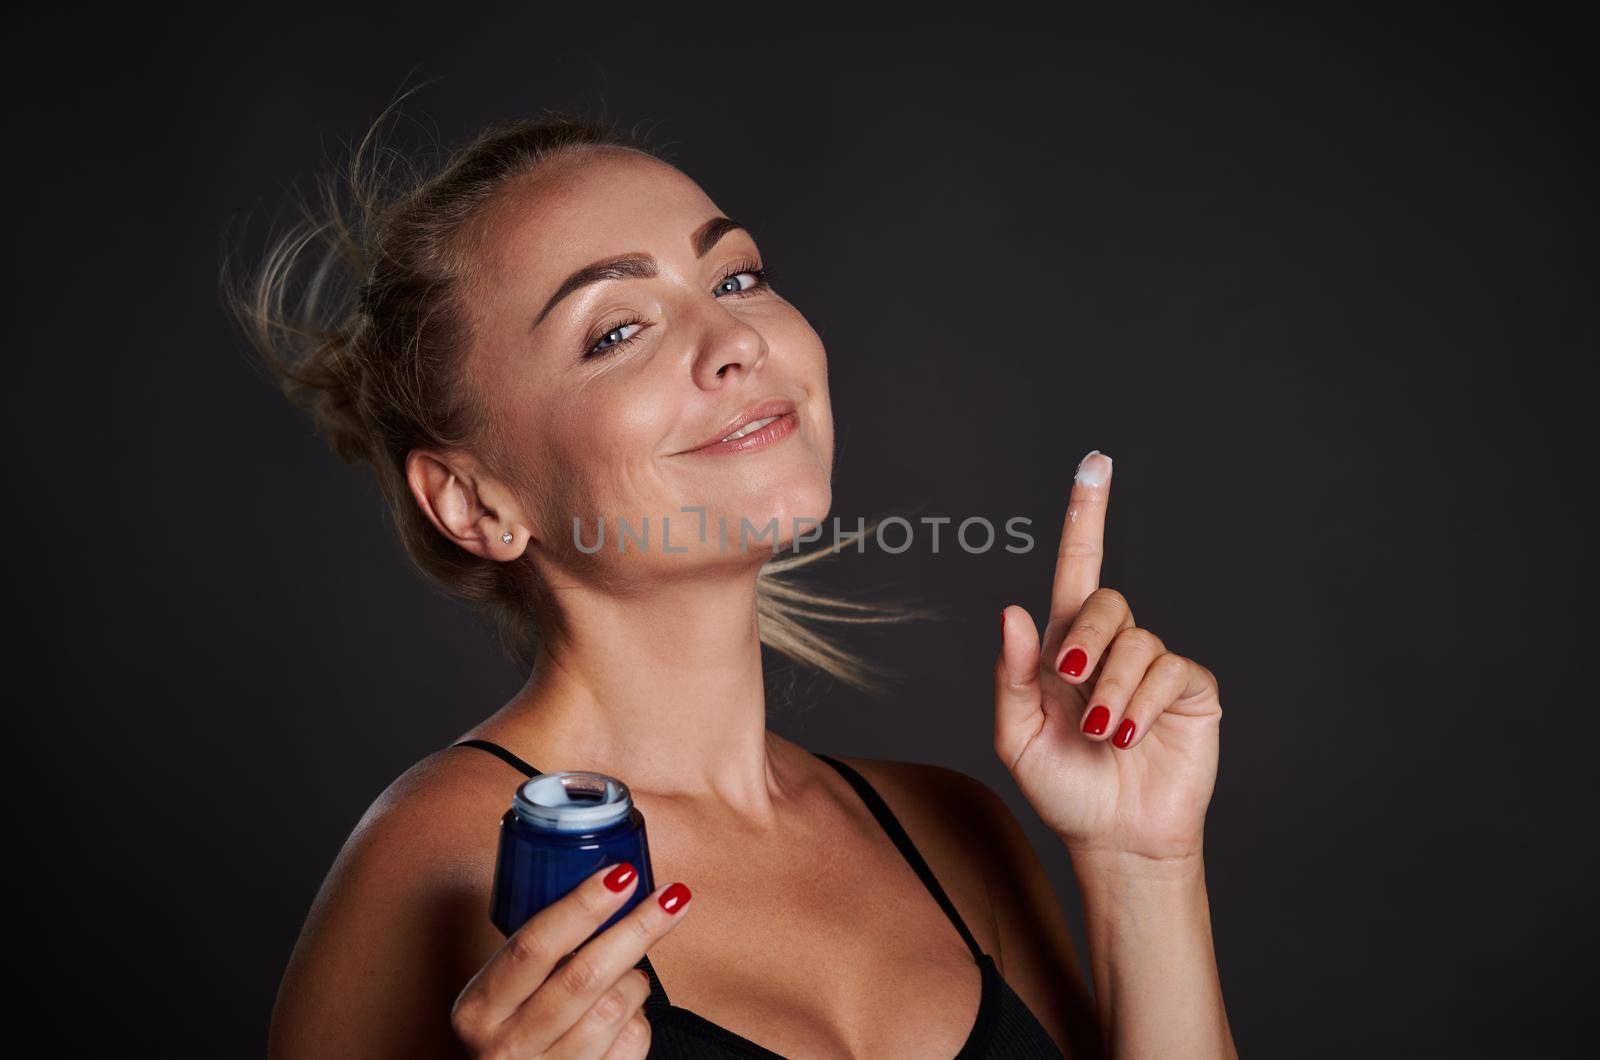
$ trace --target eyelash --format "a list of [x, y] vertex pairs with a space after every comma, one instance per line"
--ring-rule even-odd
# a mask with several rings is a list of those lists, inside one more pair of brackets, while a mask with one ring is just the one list
[[[718, 281], [717, 288], [736, 276], [747, 273], [755, 276], [755, 283], [750, 287], [741, 291], [731, 291], [717, 297], [743, 297], [769, 289], [769, 269], [750, 262], [745, 262], [735, 266]], [[646, 323], [642, 318], [632, 317], [610, 326], [597, 338], [588, 344], [582, 359], [589, 359], [627, 348], [643, 333], [643, 329], [628, 337], [601, 349], [594, 349], [597, 344], [614, 332], [633, 325]]]

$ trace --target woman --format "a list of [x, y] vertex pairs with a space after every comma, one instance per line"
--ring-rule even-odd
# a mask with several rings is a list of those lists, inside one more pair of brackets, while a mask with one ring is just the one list
[[[532, 670], [524, 688], [455, 744], [423, 758], [380, 795], [349, 838], [316, 899], [283, 979], [270, 1033], [273, 1056], [947, 1056], [1100, 1055], [1196, 1058], [1234, 1055], [1212, 952], [1201, 831], [1217, 765], [1220, 708], [1214, 676], [1135, 625], [1126, 600], [1098, 582], [1112, 460], [1092, 452], [1075, 473], [1044, 635], [1021, 606], [1004, 609], [995, 675], [994, 747], [1036, 812], [1069, 847], [1087, 918], [1094, 1001], [1081, 978], [1063, 914], [1031, 845], [1003, 802], [980, 781], [940, 766], [817, 755], [765, 729], [762, 643], [861, 684], [866, 670], [806, 624], [827, 600], [778, 579], [829, 548], [775, 562], [770, 540], [743, 548], [699, 527], [779, 524], [782, 546], [830, 510], [833, 433], [824, 348], [805, 318], [767, 282], [758, 243], [685, 175], [641, 145], [587, 119], [550, 116], [486, 129], [431, 177], [383, 201], [368, 134], [352, 166], [357, 218], [303, 228], [280, 245], [236, 306], [290, 396], [309, 410], [342, 456], [372, 464], [413, 561], [437, 584], [496, 613], [508, 648]], [[515, 783], [533, 770], [591, 769], [624, 778], [648, 821], [658, 891], [573, 955], [570, 951], [630, 894], [636, 875], [601, 872], [506, 941], [487, 919], [499, 821]], [[593, 548], [595, 533], [671, 519], [671, 547]], [[290, 283], [313, 237], [332, 233], [334, 247], [303, 288]], [[331, 282], [341, 262], [356, 280], [341, 300]]]

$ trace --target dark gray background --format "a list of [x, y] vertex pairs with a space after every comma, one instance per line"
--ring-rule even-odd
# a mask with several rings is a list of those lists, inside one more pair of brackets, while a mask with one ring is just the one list
[[834, 515], [1029, 516], [1036, 551], [845, 556], [819, 575], [826, 585], [936, 604], [949, 618], [858, 640], [906, 678], [882, 701], [774, 663], [772, 725], [820, 751], [937, 762], [982, 777], [1020, 813], [1076, 922], [1077, 898], [1063, 850], [1041, 827], [989, 747], [997, 610], [1019, 602], [1043, 622], [1055, 541], [1074, 462], [1093, 447], [1117, 459], [1105, 582], [1127, 592], [1142, 623], [1219, 674], [1227, 717], [1207, 849], [1217, 948], [1236, 1038], [1246, 1056], [1575, 1055], [1592, 1033], [1594, 656], [1590, 646], [1595, 145], [1575, 25], [1489, 9], [1187, 15], [1174, 8], [1029, 16], [982, 4], [959, 16], [747, 4], [665, 8], [278, 5], [245, 16], [218, 5], [138, 22], [60, 14], [13, 32], [7, 76], [12, 116], [7, 522], [14, 531], [13, 816], [26, 853], [11, 870], [26, 976], [53, 1007], [38, 1010], [65, 1044], [202, 1056], [258, 1053], [280, 971], [317, 884], [363, 808], [394, 776], [502, 703], [521, 681], [485, 629], [410, 573], [370, 480], [338, 460], [249, 360], [215, 295], [223, 233], [246, 223], [255, 247], [287, 191], [333, 162], [399, 89], [440, 77], [407, 104], [401, 140], [455, 142], [482, 121], [567, 105], [646, 125], [726, 211], [752, 225], [780, 287], [827, 341], [839, 437]]

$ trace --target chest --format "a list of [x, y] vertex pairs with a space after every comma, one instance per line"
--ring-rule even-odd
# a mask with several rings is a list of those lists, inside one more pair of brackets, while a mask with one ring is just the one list
[[[673, 1004], [778, 1053], [805, 1057], [955, 1056], [971, 1032], [982, 997], [982, 972], [953, 923], [887, 835], [852, 822], [829, 825], [821, 842], [796, 841], [781, 848], [712, 848], [694, 843], [672, 828], [652, 829], [652, 858], [658, 884], [682, 879], [696, 898], [689, 919], [651, 947], [650, 962]], [[988, 948], [981, 884], [958, 865], [943, 866], [924, 849], [932, 869], [982, 947]]]

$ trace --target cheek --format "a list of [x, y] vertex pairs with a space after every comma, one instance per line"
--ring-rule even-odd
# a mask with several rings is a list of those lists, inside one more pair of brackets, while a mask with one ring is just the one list
[[809, 406], [809, 425], [813, 429], [820, 459], [830, 476], [833, 462], [834, 425], [828, 381], [828, 368], [825, 348], [820, 338], [808, 324], [801, 319], [791, 347], [796, 351], [792, 370], [798, 382], [805, 388]]
[[613, 517], [623, 514], [637, 515], [659, 497], [660, 489], [654, 470], [653, 455], [665, 431], [665, 411], [648, 401], [639, 401], [637, 396], [605, 394], [596, 389], [569, 396], [552, 412], [553, 440], [569, 483], [566, 493], [574, 502], [583, 504], [581, 513], [570, 511], [563, 515], [569, 522], [575, 513], [590, 518], [603, 514]]

